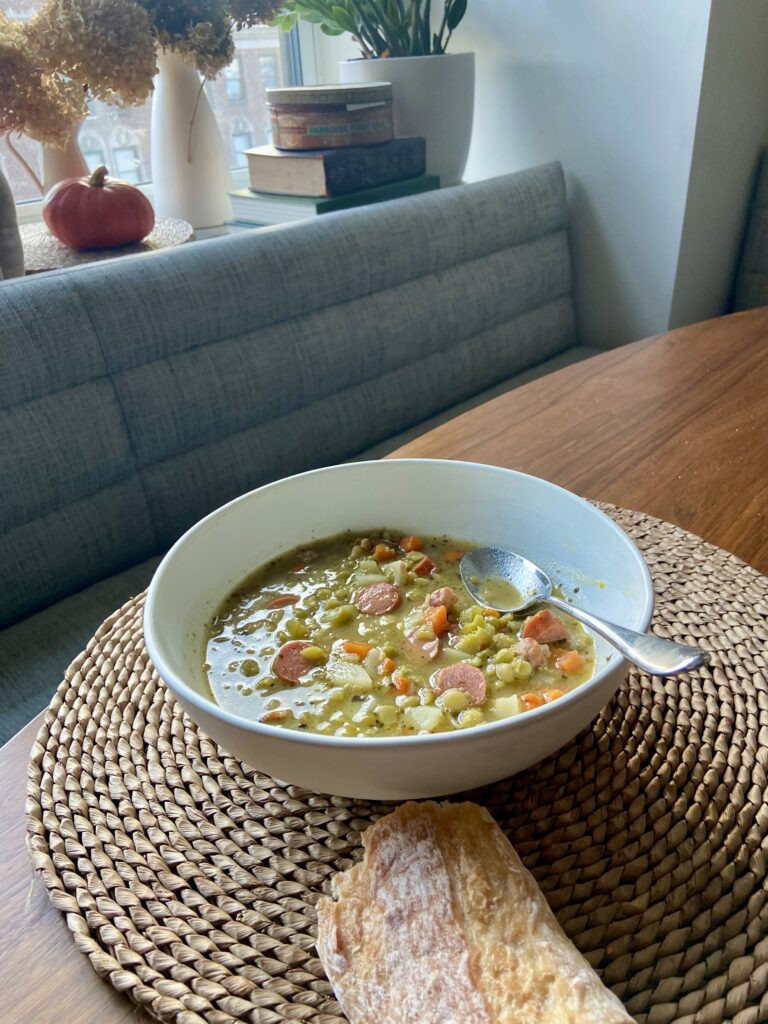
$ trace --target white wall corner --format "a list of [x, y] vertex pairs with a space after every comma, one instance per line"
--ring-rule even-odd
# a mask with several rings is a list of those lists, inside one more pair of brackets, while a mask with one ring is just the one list
[[674, 327], [724, 314], [728, 310], [735, 273], [741, 248], [748, 209], [760, 157], [768, 142], [768, 5], [765, 0], [713, 0], [686, 204], [669, 326]]
[[708, 0], [581, 0], [474, 0], [457, 35], [457, 45], [477, 53], [477, 86], [475, 127], [467, 172], [469, 181], [558, 159], [564, 164], [568, 186], [575, 298], [580, 343], [611, 347], [666, 330], [669, 320], [687, 192], [709, 18]]

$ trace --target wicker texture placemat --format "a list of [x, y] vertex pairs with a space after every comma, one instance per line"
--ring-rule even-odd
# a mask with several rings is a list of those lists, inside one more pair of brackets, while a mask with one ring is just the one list
[[[768, 1019], [768, 791], [768, 580], [730, 555], [681, 530], [644, 515], [603, 506], [638, 542], [651, 568], [658, 596], [654, 630], [663, 635], [700, 644], [713, 654], [709, 669], [664, 681], [634, 671], [589, 729], [534, 769], [470, 794], [489, 807], [537, 879], [566, 932], [641, 1024], [764, 1024]], [[360, 854], [359, 833], [388, 806], [323, 796], [279, 783], [237, 762], [196, 729], [167, 692], [149, 664], [141, 633], [142, 597], [115, 612], [71, 666], [46, 716], [31, 756], [27, 835], [33, 862], [80, 948], [100, 975], [159, 1019], [180, 1024], [298, 1021], [339, 1024], [343, 1019], [314, 950], [315, 902], [332, 877]]]
[[49, 232], [43, 223], [20, 225], [20, 232], [24, 254], [25, 272], [31, 274], [139, 253], [151, 252], [186, 243], [194, 237], [194, 230], [188, 222], [172, 218], [162, 218], [155, 222], [152, 232], [139, 242], [115, 248], [91, 250], [75, 250], [61, 242]]

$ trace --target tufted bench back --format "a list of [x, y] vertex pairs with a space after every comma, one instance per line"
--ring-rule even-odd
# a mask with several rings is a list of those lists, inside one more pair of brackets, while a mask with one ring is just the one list
[[0, 283], [0, 625], [5, 625], [167, 547], [186, 527], [225, 501], [272, 479], [348, 457], [575, 344], [563, 176], [558, 163], [533, 170], [279, 228], [190, 244], [176, 249]]

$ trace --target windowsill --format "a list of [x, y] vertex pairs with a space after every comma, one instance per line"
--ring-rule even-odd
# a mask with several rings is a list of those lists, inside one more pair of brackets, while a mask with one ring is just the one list
[[[42, 198], [19, 203], [16, 207], [18, 221], [20, 225], [37, 223], [42, 220]], [[240, 167], [231, 170], [230, 186], [232, 191], [247, 187], [249, 182], [247, 168]], [[137, 186], [148, 198], [152, 202], [154, 198], [153, 186], [151, 182]]]

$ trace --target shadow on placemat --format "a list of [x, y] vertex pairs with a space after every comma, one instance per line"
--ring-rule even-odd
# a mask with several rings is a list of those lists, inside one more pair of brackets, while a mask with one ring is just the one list
[[[642, 547], [658, 592], [654, 628], [659, 634], [700, 645], [712, 653], [710, 667], [666, 681], [634, 671], [591, 726], [562, 750], [526, 772], [469, 794], [490, 809], [539, 883], [567, 934], [641, 1024], [764, 1024], [768, 1019], [768, 910], [766, 903], [768, 716], [768, 580], [734, 557], [677, 528], [641, 514], [603, 506]], [[360, 856], [360, 833], [390, 806], [323, 796], [276, 782], [229, 757], [191, 724], [151, 669], [141, 633], [142, 596], [112, 615], [70, 670], [49, 710], [31, 758], [28, 837], [34, 863], [96, 971], [158, 1018], [186, 1024], [238, 1021], [262, 1024], [285, 1021], [337, 1024], [344, 1020], [314, 950], [315, 902], [334, 874]]]

